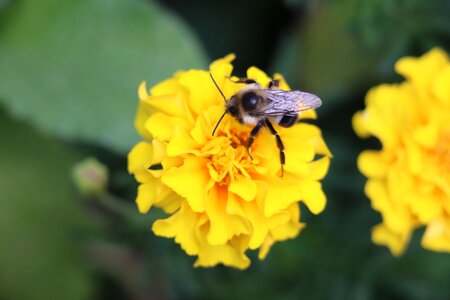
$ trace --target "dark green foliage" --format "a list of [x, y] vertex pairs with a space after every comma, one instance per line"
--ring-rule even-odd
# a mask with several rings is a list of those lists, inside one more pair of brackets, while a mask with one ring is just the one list
[[0, 237], [1, 241], [0, 252], [0, 299], [85, 299], [92, 291], [93, 286], [87, 261], [82, 255], [80, 239], [80, 233], [88, 228], [87, 218], [77, 208], [74, 191], [71, 186], [70, 171], [78, 156], [68, 147], [40, 135], [33, 129], [9, 118], [1, 110], [0, 115], [0, 135], [3, 143], [0, 149]]

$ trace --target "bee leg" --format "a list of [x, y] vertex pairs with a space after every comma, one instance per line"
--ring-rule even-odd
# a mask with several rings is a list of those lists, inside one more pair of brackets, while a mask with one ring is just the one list
[[251, 155], [249, 150], [251, 146], [253, 143], [255, 137], [263, 126], [263, 120], [259, 120], [257, 124], [252, 130], [250, 134], [250, 136], [247, 143], [246, 148], [248, 154], [251, 160], [253, 160], [253, 158]]
[[277, 88], [279, 87], [280, 80], [278, 79], [273, 79], [275, 80], [271, 80], [268, 85], [268, 89]]
[[233, 80], [229, 77], [227, 78], [231, 79], [229, 80], [235, 83], [239, 83], [250, 84], [256, 83], [256, 81], [252, 79], [246, 78], [238, 78], [237, 80]]
[[267, 126], [273, 135], [275, 136], [277, 145], [279, 149], [280, 160], [281, 168], [281, 176], [279, 177], [283, 177], [284, 172], [285, 158], [284, 149], [284, 145], [278, 133], [273, 126], [270, 121], [266, 119], [265, 121], [266, 121]]

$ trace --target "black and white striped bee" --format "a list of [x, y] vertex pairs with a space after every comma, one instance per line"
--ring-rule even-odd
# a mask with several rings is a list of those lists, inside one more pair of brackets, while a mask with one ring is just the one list
[[269, 84], [267, 88], [262, 88], [254, 79], [242, 78], [232, 82], [247, 84], [228, 100], [222, 92], [211, 74], [210, 75], [212, 80], [225, 101], [226, 105], [225, 111], [216, 124], [212, 133], [213, 136], [217, 128], [225, 115], [229, 114], [235, 118], [239, 123], [251, 125], [255, 126], [252, 130], [246, 146], [249, 157], [253, 159], [249, 150], [257, 134], [263, 127], [267, 127], [275, 137], [279, 152], [281, 167], [281, 176], [283, 176], [285, 160], [284, 145], [278, 133], [273, 126], [272, 122], [286, 128], [291, 127], [296, 124], [300, 113], [307, 110], [318, 108], [321, 104], [320, 98], [313, 94], [297, 90], [287, 91], [279, 89], [279, 80], [272, 80]]

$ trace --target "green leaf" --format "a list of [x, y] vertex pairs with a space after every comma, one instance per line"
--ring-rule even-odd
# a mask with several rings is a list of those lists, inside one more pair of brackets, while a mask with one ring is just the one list
[[15, 2], [5, 13], [6, 17], [0, 30], [0, 99], [14, 115], [32, 123], [45, 132], [71, 139], [100, 144], [122, 153], [127, 151], [139, 139], [134, 128], [134, 119], [137, 106], [137, 87], [145, 79], [150, 86], [166, 78], [178, 70], [206, 66], [204, 53], [191, 33], [179, 19], [151, 1], [135, 0], [71, 0], [67, 1], [51, 0], [32, 1], [24, 0]]
[[86, 262], [81, 256], [81, 251], [75, 241], [75, 234], [86, 227], [87, 223], [82, 217], [75, 205], [70, 177], [70, 170], [76, 159], [75, 155], [59, 144], [41, 136], [27, 126], [13, 122], [5, 117], [5, 113], [0, 110], [0, 135], [3, 141], [0, 151], [0, 189], [1, 193], [0, 208], [0, 267], [0, 299], [86, 299], [91, 294], [92, 285]]

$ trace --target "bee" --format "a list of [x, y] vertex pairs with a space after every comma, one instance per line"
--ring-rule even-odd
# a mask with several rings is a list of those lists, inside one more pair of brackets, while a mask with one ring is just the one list
[[254, 160], [249, 150], [252, 145], [256, 136], [260, 131], [264, 127], [268, 128], [271, 134], [275, 136], [277, 146], [279, 150], [279, 156], [281, 167], [281, 178], [284, 173], [284, 167], [286, 159], [284, 152], [285, 148], [280, 136], [272, 124], [275, 123], [282, 127], [289, 128], [296, 124], [301, 112], [311, 109], [315, 109], [322, 105], [320, 98], [313, 94], [297, 90], [290, 91], [286, 91], [279, 88], [279, 80], [274, 80], [270, 81], [267, 88], [262, 88], [255, 80], [247, 78], [240, 78], [232, 82], [239, 84], [246, 84], [238, 92], [227, 99], [217, 84], [211, 72], [210, 77], [226, 103], [224, 112], [216, 124], [211, 135], [214, 135], [220, 123], [226, 114], [230, 114], [240, 123], [254, 126], [246, 145], [246, 149], [250, 159]]

